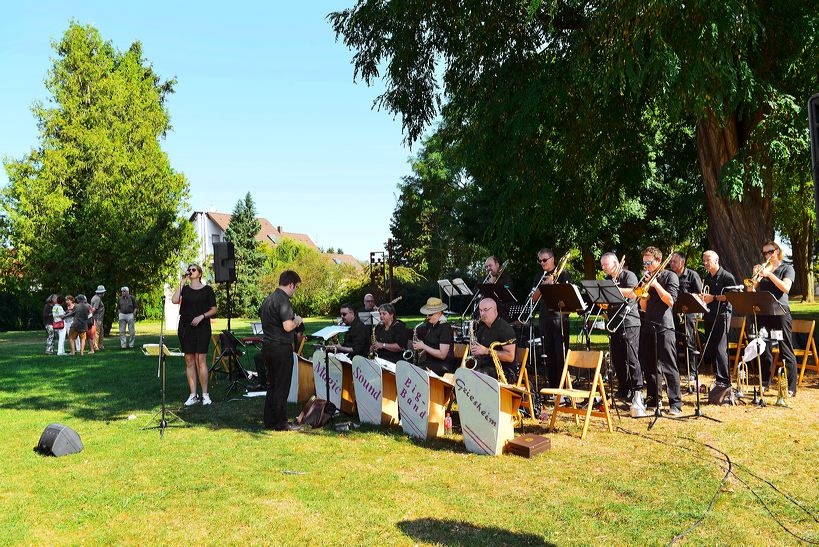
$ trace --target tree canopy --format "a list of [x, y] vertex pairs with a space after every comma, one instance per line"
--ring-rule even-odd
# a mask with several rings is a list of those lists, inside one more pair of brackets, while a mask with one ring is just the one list
[[93, 291], [97, 284], [107, 285], [111, 298], [120, 285], [128, 285], [136, 295], [158, 287], [179, 264], [179, 252], [193, 242], [193, 230], [182, 213], [187, 207], [188, 184], [184, 176], [173, 169], [159, 142], [171, 128], [165, 101], [174, 88], [175, 80], [161, 80], [143, 56], [140, 42], [134, 42], [126, 52], [119, 51], [94, 28], [72, 22], [61, 39], [52, 43], [56, 56], [45, 82], [49, 97], [46, 103], [34, 103], [33, 111], [39, 130], [39, 142], [23, 158], [4, 161], [10, 184], [1, 191], [0, 204], [8, 230], [8, 241], [31, 286], [46, 292]]
[[259, 281], [265, 261], [264, 244], [255, 238], [261, 229], [261, 223], [257, 218], [255, 206], [252, 195], [248, 192], [243, 200], [238, 201], [233, 211], [231, 219], [226, 230], [226, 239], [234, 244], [236, 271], [237, 280], [234, 285], [232, 300], [234, 314], [244, 316], [255, 316], [263, 299], [259, 287]]

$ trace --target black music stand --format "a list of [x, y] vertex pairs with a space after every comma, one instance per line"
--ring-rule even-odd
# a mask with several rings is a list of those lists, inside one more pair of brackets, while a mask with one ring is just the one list
[[[564, 363], [568, 348], [565, 344], [566, 335], [562, 318], [562, 314], [579, 313], [585, 310], [586, 306], [576, 286], [569, 283], [557, 283], [553, 284], [541, 284], [539, 287], [541, 297], [540, 301], [544, 303], [548, 310], [561, 313], [559, 324], [560, 324], [562, 350]], [[540, 333], [542, 338], [545, 333]]]
[[492, 298], [498, 304], [499, 314], [505, 320], [509, 319], [508, 315], [509, 306], [517, 301], [515, 297], [506, 286], [499, 283], [482, 283], [477, 285], [476, 292], [484, 298]]
[[246, 383], [249, 377], [248, 373], [241, 364], [239, 357], [243, 354], [239, 348], [244, 348], [245, 344], [238, 339], [230, 330], [223, 330], [220, 336], [220, 342], [222, 347], [222, 351], [217, 357], [214, 363], [209, 370], [209, 374], [215, 370], [222, 363], [223, 359], [227, 359], [227, 370], [228, 380], [230, 383], [224, 396], [228, 397], [232, 390], [238, 387], [242, 377]]
[[[616, 316], [625, 306], [626, 300], [621, 293], [618, 286], [611, 280], [584, 280], [580, 282], [584, 289], [589, 302], [593, 305], [597, 305], [602, 310], [604, 305], [608, 308], [617, 305], [622, 305], [615, 314]], [[615, 408], [618, 418], [621, 419], [620, 413], [614, 397], [613, 384], [613, 366], [610, 358], [607, 373], [609, 380], [609, 389], [612, 400], [612, 404]], [[607, 330], [607, 333], [610, 339], [612, 333]]]
[[[703, 302], [699, 296], [691, 293], [682, 293], [677, 298], [672, 309], [673, 313], [682, 314], [700, 313], [703, 314], [709, 311], [707, 305]], [[695, 385], [696, 395], [696, 405], [694, 414], [669, 418], [678, 419], [697, 418], [702, 417], [720, 423], [720, 420], [705, 415], [701, 412], [701, 408], [699, 386], [699, 361], [694, 368]], [[684, 327], [685, 349], [687, 370], [691, 370], [690, 365], [688, 348], [689, 338], [687, 330]], [[682, 326], [686, 327], [684, 321]]]
[[[746, 316], [753, 315], [754, 319], [754, 325], [756, 336], [759, 336], [758, 319], [758, 315], [775, 316], [781, 316], [785, 314], [783, 308], [770, 292], [764, 291], [760, 292], [744, 292], [728, 293], [725, 295], [733, 307], [735, 315]], [[759, 386], [759, 394], [758, 405], [762, 407], [766, 406], [763, 397], [762, 372], [761, 356], [759, 351], [756, 358], [758, 366]]]

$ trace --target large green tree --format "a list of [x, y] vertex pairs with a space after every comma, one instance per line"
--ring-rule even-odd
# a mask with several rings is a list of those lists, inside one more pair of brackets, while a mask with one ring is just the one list
[[[127, 284], [137, 296], [159, 287], [179, 264], [179, 251], [193, 241], [192, 227], [181, 213], [187, 208], [188, 186], [184, 176], [173, 169], [159, 143], [171, 126], [165, 102], [175, 82], [161, 80], [143, 56], [139, 41], [121, 53], [94, 28], [72, 22], [61, 39], [53, 42], [56, 57], [45, 81], [50, 98], [44, 103], [36, 102], [32, 108], [39, 130], [39, 143], [23, 158], [4, 161], [10, 184], [1, 191], [0, 203], [9, 230], [8, 239], [31, 285], [45, 292], [92, 292], [98, 283], [108, 286], [111, 307], [118, 287]], [[108, 325], [114, 314], [107, 313]]]
[[[383, 74], [386, 88], [375, 104], [401, 116], [408, 141], [414, 142], [441, 112], [453, 133], [450, 141], [468, 153], [474, 165], [466, 167], [478, 184], [515, 199], [508, 201], [519, 211], [529, 202], [539, 218], [556, 218], [545, 225], [555, 242], [574, 241], [582, 248], [602, 239], [594, 223], [613, 233], [621, 219], [640, 222], [645, 233], [654, 238], [656, 230], [645, 221], [664, 207], [663, 183], [668, 175], [685, 186], [692, 182], [689, 158], [698, 168], [701, 203], [693, 208], [707, 211], [709, 240], [731, 270], [741, 274], [759, 259], [760, 243], [774, 234], [770, 200], [773, 193], [770, 134], [759, 127], [774, 109], [793, 98], [801, 105], [817, 85], [817, 10], [810, 0], [729, 2], [658, 0], [595, 2], [591, 0], [517, 1], [454, 0], [428, 3], [360, 0], [355, 7], [329, 15], [335, 31], [354, 52], [355, 76], [370, 82]], [[512, 231], [516, 243], [527, 247], [529, 216], [522, 222], [497, 216], [491, 225]], [[691, 212], [692, 200], [681, 200], [688, 208], [673, 208], [668, 224]], [[678, 148], [696, 153], [681, 158], [674, 149], [674, 139], [685, 139]]]
[[259, 281], [265, 261], [264, 244], [255, 238], [261, 229], [261, 223], [257, 217], [254, 201], [249, 191], [243, 200], [238, 201], [233, 211], [231, 219], [226, 230], [226, 240], [234, 244], [237, 281], [234, 285], [232, 292], [233, 311], [235, 315], [252, 317], [256, 315], [262, 300], [259, 285]]

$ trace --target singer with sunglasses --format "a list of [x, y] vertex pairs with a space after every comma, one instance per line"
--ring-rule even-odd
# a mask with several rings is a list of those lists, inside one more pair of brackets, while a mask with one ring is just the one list
[[185, 357], [187, 378], [190, 390], [189, 398], [184, 402], [185, 406], [191, 406], [199, 402], [196, 384], [198, 377], [202, 392], [202, 405], [211, 405], [208, 389], [208, 373], [207, 354], [211, 339], [211, 327], [210, 320], [217, 312], [215, 293], [211, 287], [202, 283], [202, 268], [193, 263], [183, 275], [178, 286], [171, 299], [174, 304], [180, 304], [178, 331], [180, 345]]
[[[778, 342], [780, 359], [785, 363], [788, 380], [788, 392], [791, 397], [795, 396], [797, 385], [797, 373], [796, 360], [793, 349], [792, 334], [792, 318], [789, 306], [788, 296], [795, 278], [795, 272], [792, 266], [783, 262], [782, 250], [777, 243], [770, 241], [763, 245], [762, 252], [767, 263], [754, 266], [754, 280], [760, 279], [748, 289], [751, 291], [768, 291], [776, 298], [785, 315], [778, 316], [758, 315], [758, 324], [760, 328], [765, 327], [769, 334], [774, 330], [781, 330], [783, 339]], [[768, 389], [770, 382], [772, 360], [771, 342], [767, 339], [765, 351], [761, 355], [763, 389]]]
[[[540, 298], [539, 332], [541, 337], [543, 351], [546, 355], [546, 368], [550, 387], [558, 388], [564, 364], [565, 354], [569, 347], [570, 333], [569, 315], [547, 309], [546, 298]], [[534, 283], [538, 286], [542, 284], [571, 283], [570, 274], [564, 269], [556, 280], [554, 275], [557, 265], [554, 252], [548, 248], [543, 248], [538, 253], [538, 262], [543, 270], [535, 278]]]

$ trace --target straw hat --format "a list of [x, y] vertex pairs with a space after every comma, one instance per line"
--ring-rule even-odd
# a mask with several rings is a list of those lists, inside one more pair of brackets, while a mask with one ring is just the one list
[[425, 315], [429, 315], [446, 310], [447, 306], [440, 298], [434, 297], [429, 297], [425, 305], [420, 308], [420, 313]]

